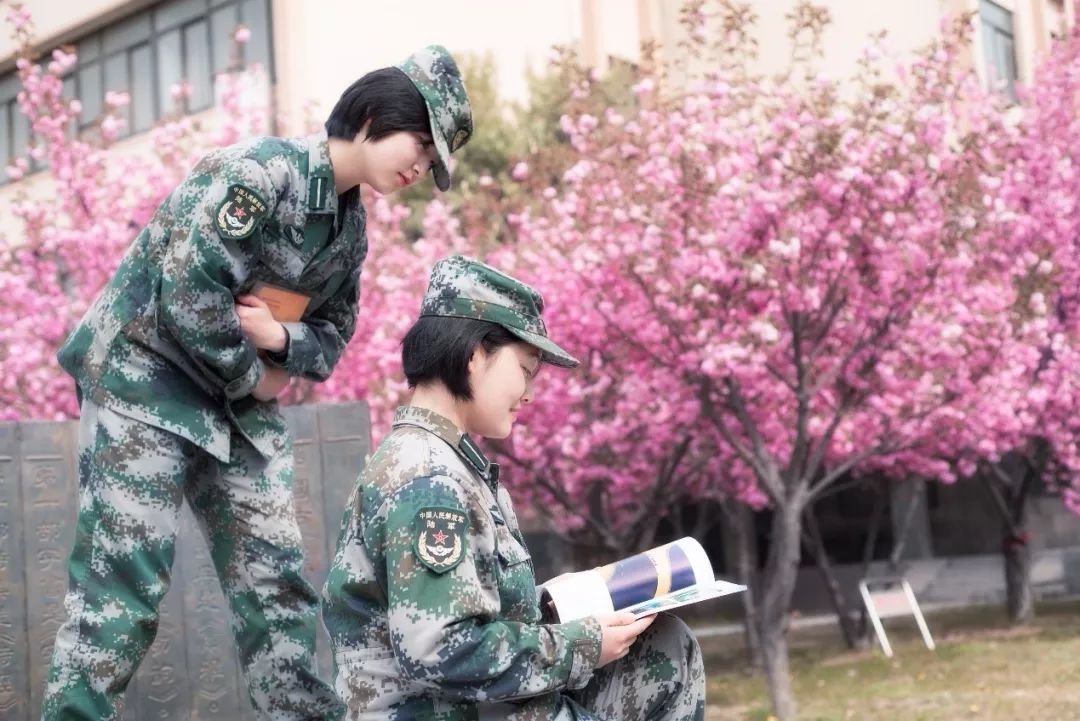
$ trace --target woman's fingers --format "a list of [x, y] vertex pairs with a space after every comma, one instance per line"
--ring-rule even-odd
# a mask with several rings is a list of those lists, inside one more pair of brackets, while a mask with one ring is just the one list
[[236, 296], [236, 302], [240, 305], [256, 308], [264, 308], [269, 306], [261, 299], [253, 295], [247, 294], [245, 295]]

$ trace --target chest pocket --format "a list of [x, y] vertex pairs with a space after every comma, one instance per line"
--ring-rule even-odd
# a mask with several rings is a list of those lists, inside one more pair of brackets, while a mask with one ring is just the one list
[[276, 277], [279, 284], [283, 284], [287, 287], [296, 287], [311, 258], [302, 229], [293, 226], [268, 223], [263, 230], [261, 246], [258, 261], [264, 267], [259, 279], [270, 280], [267, 275]]
[[282, 240], [281, 241], [284, 246], [301, 257], [307, 263], [322, 249], [327, 236], [326, 232], [318, 232], [318, 230], [300, 228], [289, 225], [280, 227]]
[[529, 552], [499, 516], [495, 516], [495, 532], [499, 599], [500, 603], [499, 616], [506, 620], [534, 623], [538, 621], [540, 613], [536, 590], [536, 584], [532, 561]]
[[496, 552], [503, 567], [510, 567], [532, 560], [527, 549], [513, 534], [501, 518], [495, 517]]
[[305, 226], [301, 233], [304, 252], [313, 256], [329, 246], [333, 239], [334, 223], [334, 215], [327, 213], [307, 213]]

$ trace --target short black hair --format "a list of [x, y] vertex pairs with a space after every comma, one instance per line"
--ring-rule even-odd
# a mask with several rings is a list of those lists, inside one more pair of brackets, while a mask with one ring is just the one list
[[398, 68], [389, 67], [369, 72], [344, 90], [324, 125], [329, 136], [352, 140], [367, 122], [371, 122], [365, 139], [377, 140], [398, 131], [431, 133], [431, 127], [426, 105], [422, 95], [405, 73]]
[[465, 401], [473, 399], [468, 376], [468, 364], [478, 345], [489, 355], [504, 346], [523, 341], [500, 325], [491, 322], [466, 318], [435, 316], [423, 316], [416, 321], [402, 341], [402, 363], [409, 387], [413, 388], [424, 382], [441, 381], [455, 398]]

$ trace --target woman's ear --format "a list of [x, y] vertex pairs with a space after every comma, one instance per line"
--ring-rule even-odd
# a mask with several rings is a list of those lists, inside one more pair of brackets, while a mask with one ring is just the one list
[[468, 371], [470, 378], [480, 372], [485, 368], [488, 361], [488, 354], [484, 349], [482, 344], [477, 344], [473, 351], [468, 364]]
[[489, 355], [484, 349], [482, 344], [477, 344], [470, 357], [467, 367], [467, 382], [470, 395], [474, 393], [483, 376], [483, 374], [490, 360]]

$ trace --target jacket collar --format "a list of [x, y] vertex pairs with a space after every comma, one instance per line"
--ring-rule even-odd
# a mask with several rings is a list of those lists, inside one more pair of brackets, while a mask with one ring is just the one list
[[308, 161], [307, 166], [307, 176], [302, 184], [302, 207], [308, 213], [336, 214], [338, 209], [338, 197], [335, 191], [334, 173], [329, 154], [327, 132], [323, 129], [306, 137]]
[[437, 436], [453, 448], [477, 474], [493, 487], [498, 483], [499, 465], [489, 461], [479, 447], [467, 433], [461, 432], [453, 422], [433, 410], [412, 406], [401, 406], [396, 411], [392, 428], [409, 425], [421, 428]]

